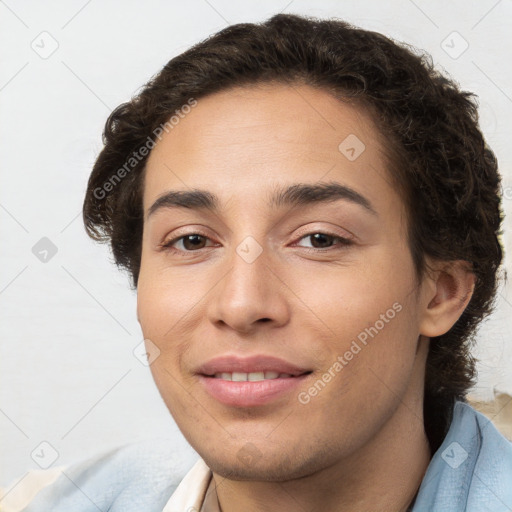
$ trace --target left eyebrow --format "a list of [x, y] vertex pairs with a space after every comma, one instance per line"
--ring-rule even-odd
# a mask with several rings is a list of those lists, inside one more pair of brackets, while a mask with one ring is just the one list
[[[312, 204], [330, 202], [342, 199], [357, 204], [373, 215], [379, 216], [369, 200], [354, 189], [336, 182], [312, 184], [297, 183], [283, 187], [275, 187], [268, 203], [270, 207], [275, 208], [286, 206], [292, 207], [305, 206]], [[158, 210], [162, 209], [181, 208], [207, 210], [218, 213], [220, 202], [218, 196], [206, 190], [196, 189], [190, 190], [169, 190], [158, 198], [148, 210], [146, 220]]]
[[328, 183], [308, 184], [295, 184], [282, 188], [276, 188], [268, 203], [273, 207], [290, 206], [305, 206], [316, 203], [325, 203], [343, 199], [361, 206], [369, 212], [376, 216], [379, 216], [370, 201], [358, 192], [351, 188], [336, 182], [326, 182]]

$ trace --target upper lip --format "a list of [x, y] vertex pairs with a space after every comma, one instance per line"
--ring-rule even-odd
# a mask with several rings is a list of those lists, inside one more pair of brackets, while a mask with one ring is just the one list
[[227, 373], [240, 372], [245, 373], [274, 371], [280, 373], [284, 373], [296, 376], [309, 372], [309, 369], [294, 365], [287, 361], [279, 358], [267, 355], [255, 355], [248, 357], [243, 357], [232, 355], [223, 355], [211, 359], [197, 368], [196, 373], [211, 376], [220, 373]]

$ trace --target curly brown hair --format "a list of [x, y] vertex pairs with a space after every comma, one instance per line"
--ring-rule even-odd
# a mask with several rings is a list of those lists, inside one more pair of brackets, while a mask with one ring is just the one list
[[[426, 255], [444, 261], [463, 260], [471, 263], [477, 281], [469, 304], [455, 325], [445, 334], [431, 339], [426, 371], [424, 399], [425, 430], [433, 453], [440, 446], [450, 424], [455, 399], [463, 401], [475, 378], [475, 362], [469, 351], [478, 325], [492, 310], [497, 290], [502, 252], [499, 239], [502, 216], [500, 190], [501, 184], [495, 156], [486, 144], [478, 125], [477, 103], [473, 93], [462, 91], [455, 82], [435, 70], [430, 56], [378, 33], [362, 29], [336, 19], [322, 20], [306, 16], [278, 14], [261, 24], [243, 23], [229, 26], [169, 61], [132, 100], [117, 107], [108, 118], [103, 135], [104, 147], [96, 161], [89, 180], [83, 207], [83, 217], [87, 232], [94, 240], [110, 242], [116, 264], [130, 272], [133, 288], [137, 287], [140, 266], [143, 223], [142, 197], [146, 157], [140, 158], [126, 171], [126, 163], [190, 97], [197, 99], [231, 87], [273, 82], [310, 85], [329, 92], [338, 98], [353, 101], [370, 112], [379, 130], [388, 141], [386, 158], [392, 179], [396, 182], [408, 212], [408, 240], [418, 280], [427, 272]], [[123, 179], [113, 183], [112, 178], [124, 166]]]

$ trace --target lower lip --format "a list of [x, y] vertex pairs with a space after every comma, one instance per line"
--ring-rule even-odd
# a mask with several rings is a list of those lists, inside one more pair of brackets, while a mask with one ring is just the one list
[[203, 375], [199, 375], [199, 379], [209, 394], [220, 402], [226, 405], [238, 407], [249, 407], [263, 405], [274, 400], [295, 389], [302, 384], [309, 374], [305, 374], [295, 377], [270, 379], [259, 381], [246, 381], [238, 382], [225, 380], [221, 378], [208, 377]]

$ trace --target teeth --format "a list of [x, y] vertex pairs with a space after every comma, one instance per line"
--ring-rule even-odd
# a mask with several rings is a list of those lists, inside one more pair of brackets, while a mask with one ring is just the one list
[[248, 378], [244, 380], [253, 381], [260, 381], [265, 379], [265, 375], [264, 372], [254, 372], [246, 374]]
[[220, 379], [238, 382], [247, 381], [254, 381], [269, 380], [279, 378], [288, 378], [292, 375], [284, 373], [280, 373], [273, 371], [267, 371], [265, 372], [249, 372], [251, 373], [237, 372], [228, 373], [226, 372], [218, 373], [213, 376]]

